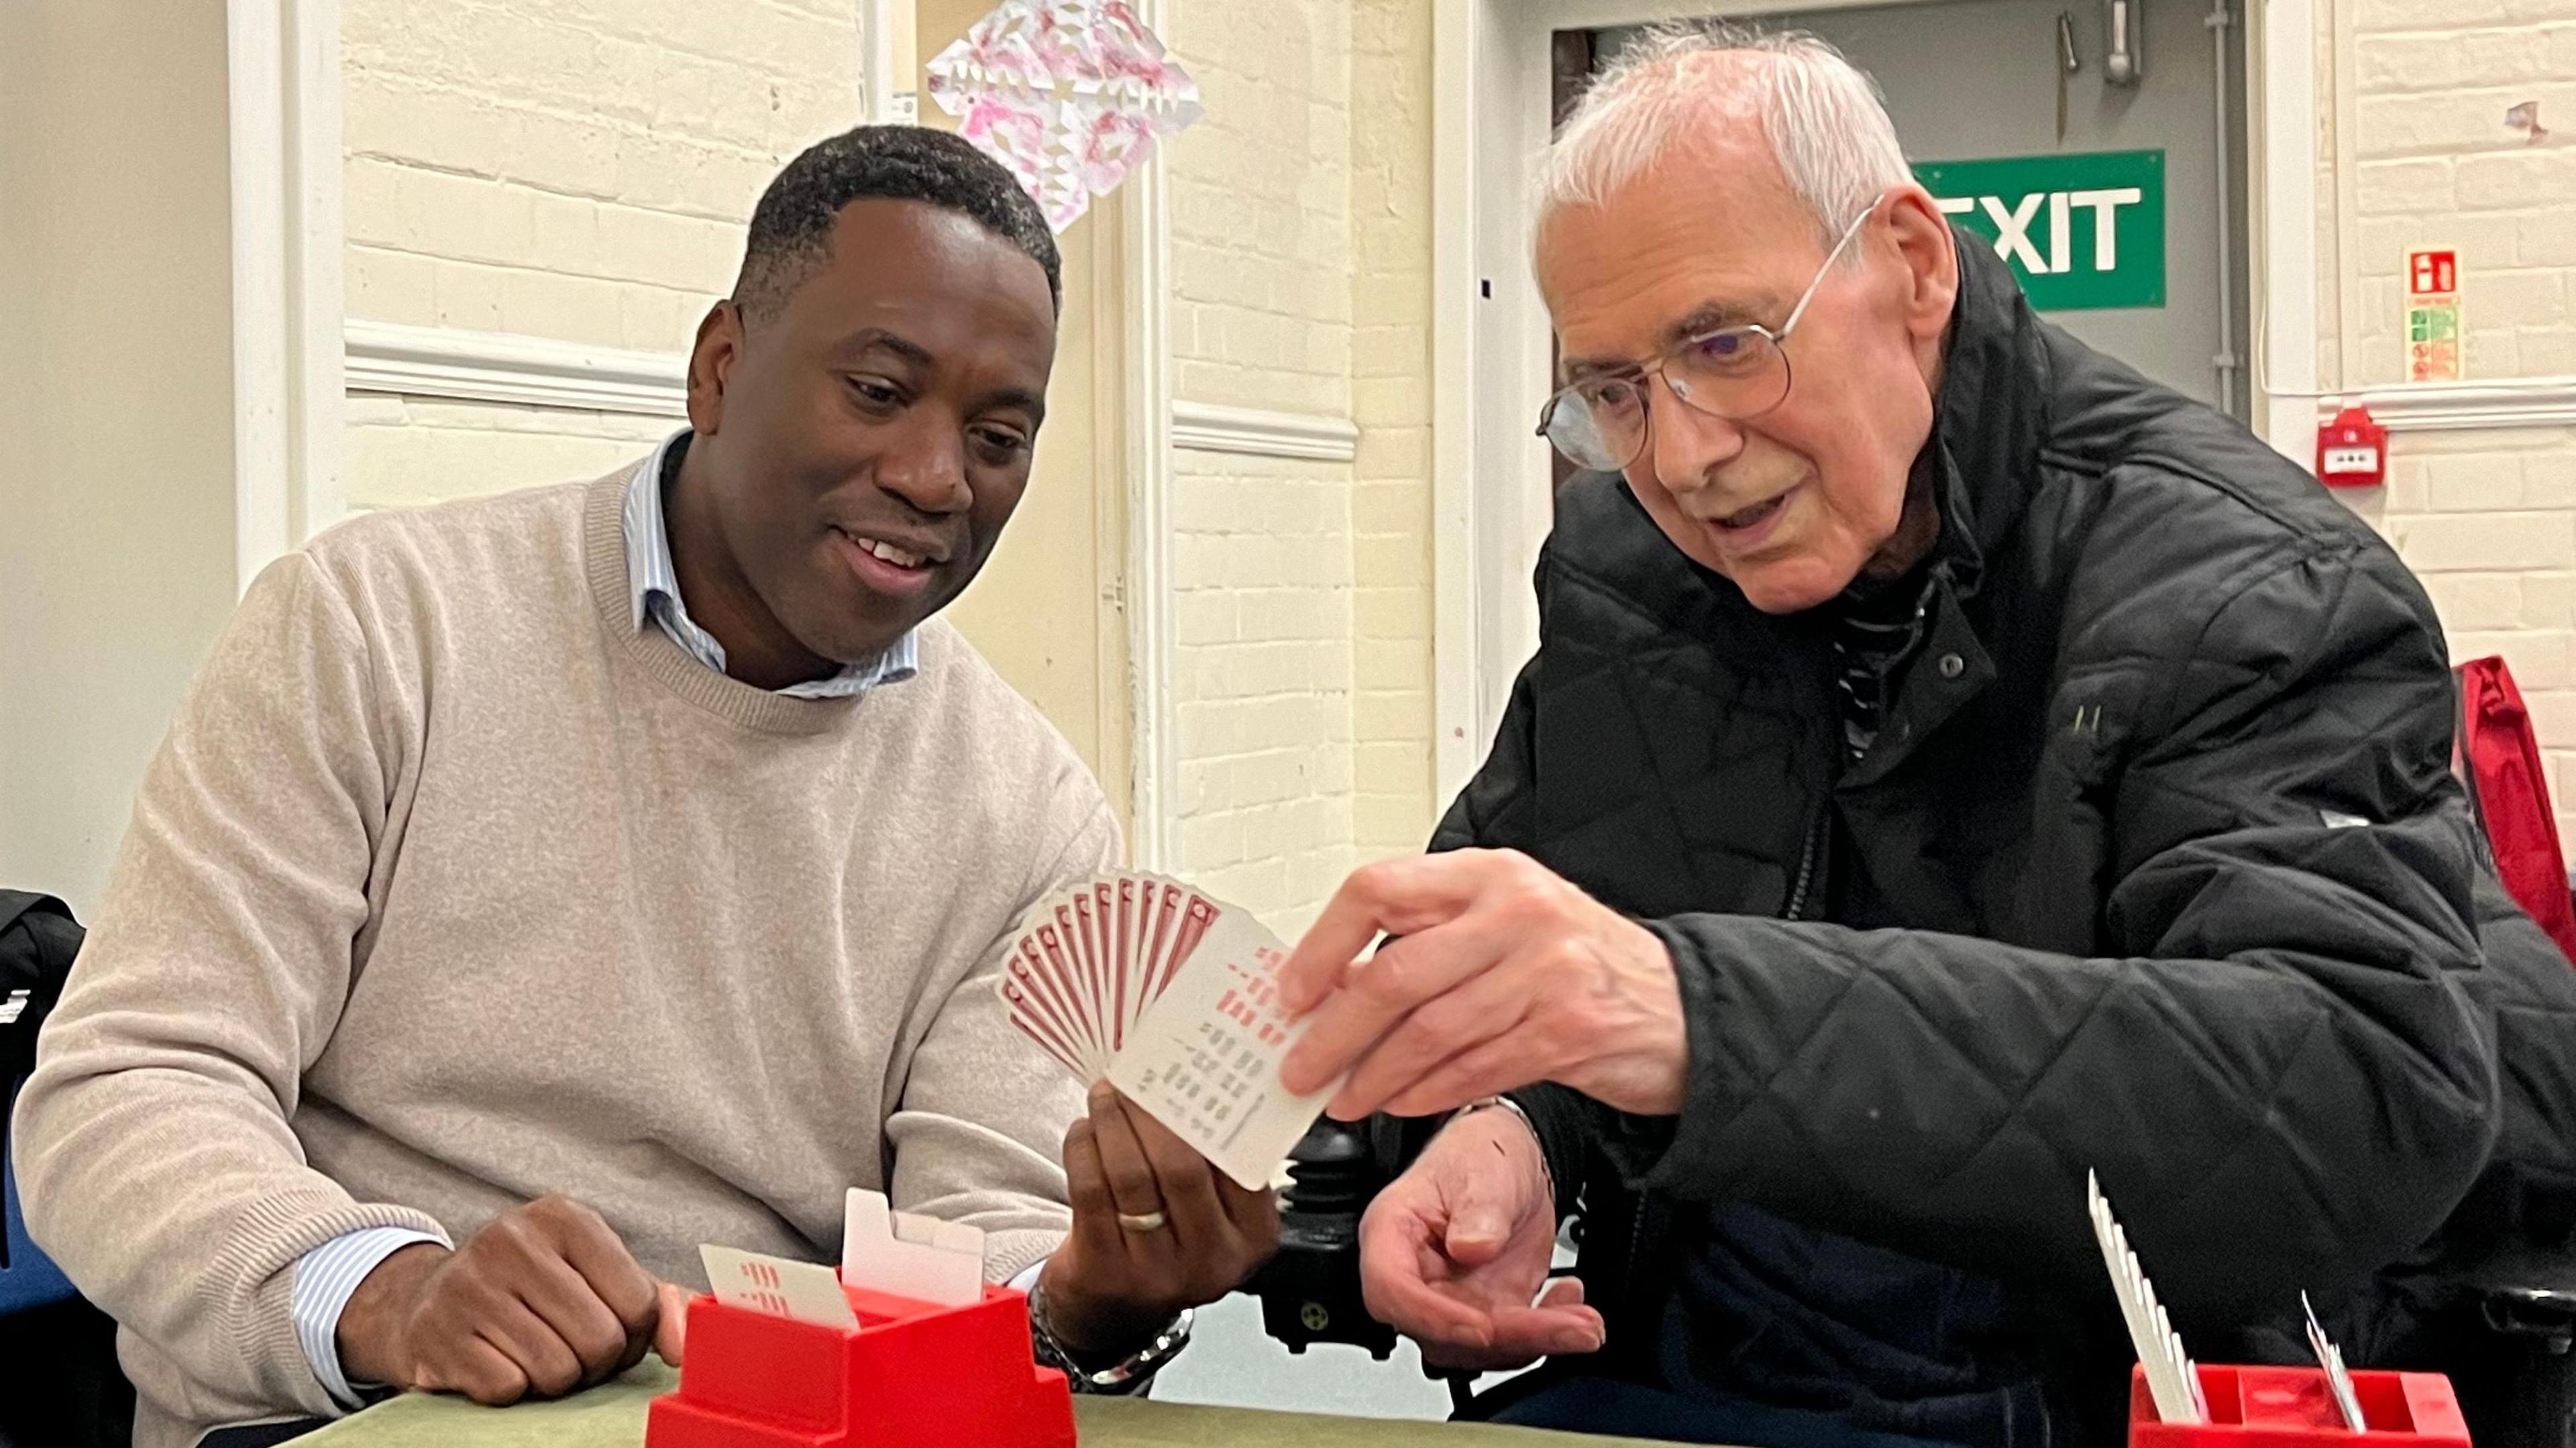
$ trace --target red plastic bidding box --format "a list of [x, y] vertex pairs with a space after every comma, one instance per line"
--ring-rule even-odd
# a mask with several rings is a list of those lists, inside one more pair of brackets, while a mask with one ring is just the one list
[[2211, 1422], [2202, 1426], [2161, 1423], [2141, 1369], [2133, 1372], [2129, 1448], [2341, 1448], [2345, 1445], [2416, 1445], [2420, 1448], [2470, 1448], [2470, 1440], [2449, 1380], [2438, 1374], [2356, 1370], [2351, 1376], [2367, 1429], [2359, 1434], [2347, 1429], [2333, 1402], [2323, 1371], [2317, 1368], [2198, 1365], [2197, 1371]]
[[844, 1284], [860, 1326], [846, 1330], [753, 1311], [701, 1295], [690, 1304], [680, 1387], [650, 1405], [645, 1448], [1074, 1448], [1076, 1439], [1068, 1388], [1062, 1373], [1034, 1363], [1025, 1295], [1005, 1287], [986, 1287], [982, 1302], [946, 1307]]

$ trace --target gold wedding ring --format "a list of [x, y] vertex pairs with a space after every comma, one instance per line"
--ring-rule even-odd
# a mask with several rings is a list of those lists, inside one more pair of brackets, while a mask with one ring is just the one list
[[1164, 1229], [1168, 1223], [1164, 1211], [1156, 1210], [1143, 1213], [1120, 1212], [1116, 1214], [1118, 1223], [1122, 1230], [1139, 1234], [1155, 1232]]

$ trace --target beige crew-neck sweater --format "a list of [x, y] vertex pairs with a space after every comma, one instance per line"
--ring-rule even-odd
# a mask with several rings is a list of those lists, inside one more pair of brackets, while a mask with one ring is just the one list
[[145, 778], [103, 908], [19, 1102], [13, 1150], [33, 1236], [121, 1324], [143, 1448], [189, 1442], [205, 1425], [334, 1410], [299, 1346], [288, 1312], [295, 1263], [309, 1249], [360, 1226], [407, 1225], [461, 1240], [510, 1206], [557, 1191], [596, 1207], [656, 1276], [700, 1287], [699, 1243], [834, 1261], [848, 1186], [988, 1230], [988, 1276], [1005, 1279], [1050, 1250], [1068, 1222], [1058, 1151], [1081, 1089], [1009, 1026], [990, 986], [998, 949], [1025, 906], [1111, 862], [1116, 832], [1101, 792], [1061, 738], [942, 622], [921, 629], [919, 675], [848, 700], [770, 695], [709, 670], [631, 614], [620, 519], [624, 473], [598, 482], [352, 521], [264, 571], [222, 635]]

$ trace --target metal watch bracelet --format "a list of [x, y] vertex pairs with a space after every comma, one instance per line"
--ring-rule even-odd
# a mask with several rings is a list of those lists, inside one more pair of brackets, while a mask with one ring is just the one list
[[1151, 1378], [1190, 1342], [1195, 1311], [1185, 1308], [1144, 1347], [1109, 1365], [1098, 1369], [1084, 1367], [1050, 1328], [1043, 1284], [1033, 1283], [1027, 1295], [1033, 1351], [1039, 1363], [1063, 1371], [1073, 1392], [1112, 1395], [1139, 1392]]
[[1490, 1095], [1470, 1102], [1460, 1108], [1452, 1119], [1457, 1120], [1487, 1109], [1503, 1109], [1518, 1118], [1538, 1148], [1538, 1156], [1552, 1213], [1555, 1209], [1557, 1188], [1552, 1169], [1547, 1159], [1544, 1141], [1526, 1110], [1509, 1096]]

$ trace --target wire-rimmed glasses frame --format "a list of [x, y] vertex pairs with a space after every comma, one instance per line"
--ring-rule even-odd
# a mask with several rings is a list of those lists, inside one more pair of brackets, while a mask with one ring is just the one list
[[1542, 410], [1536, 432], [1576, 466], [1603, 471], [1622, 471], [1643, 453], [1651, 430], [1651, 385], [1658, 377], [1676, 401], [1714, 418], [1743, 422], [1770, 412], [1786, 400], [1795, 379], [1785, 345], [1802, 320], [1822, 283], [1877, 207], [1875, 200], [1849, 223], [1777, 331], [1758, 324], [1733, 324], [1695, 335], [1643, 363], [1578, 379], [1551, 396]]

